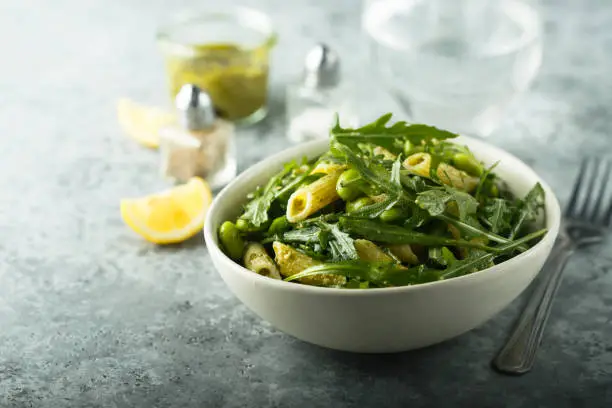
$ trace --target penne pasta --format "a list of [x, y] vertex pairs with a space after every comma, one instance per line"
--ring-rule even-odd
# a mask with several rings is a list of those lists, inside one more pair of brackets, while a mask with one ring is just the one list
[[392, 262], [395, 260], [386, 253], [379, 247], [371, 241], [362, 239], [356, 239], [354, 243], [355, 248], [361, 260], [372, 262]]
[[[272, 244], [275, 254], [275, 260], [279, 267], [280, 273], [283, 277], [288, 277], [296, 274], [312, 266], [321, 264], [322, 263], [298, 251], [294, 248], [288, 245], [276, 241]], [[320, 286], [334, 286], [343, 284], [346, 280], [344, 276], [328, 274], [326, 275], [318, 275], [302, 278], [298, 281], [305, 284]]]
[[342, 169], [335, 169], [321, 178], [308, 185], [301, 187], [292, 194], [288, 201], [286, 215], [288, 221], [294, 223], [301, 221], [340, 198], [336, 190], [336, 183], [342, 172]]
[[267, 253], [263, 245], [253, 242], [249, 242], [246, 246], [244, 254], [244, 264], [246, 268], [258, 274], [280, 280], [281, 278], [279, 271], [275, 263]]
[[405, 159], [402, 166], [412, 173], [419, 176], [428, 178], [430, 177], [431, 155], [427, 153], [416, 153], [409, 156]]
[[458, 240], [462, 238], [460, 230], [455, 226], [451, 224], [447, 224], [449, 232], [450, 232], [453, 238], [454, 239]]
[[386, 149], [382, 147], [378, 146], [377, 146], [373, 149], [373, 153], [378, 156], [381, 155], [386, 159], [389, 160], [396, 160], [397, 156]]
[[413, 251], [411, 246], [408, 244], [398, 244], [396, 245], [389, 245], [388, 247], [392, 254], [398, 258], [401, 262], [416, 265], [420, 263], [420, 262], [417, 256]]
[[[462, 235], [460, 230], [455, 226], [451, 224], [447, 224], [449, 232], [453, 238], [454, 239], [458, 240], [462, 239]], [[457, 254], [459, 259], [464, 259], [468, 253], [466, 249], [464, 248], [458, 248], [458, 252]]]
[[309, 166], [307, 165], [302, 165], [296, 169], [295, 172], [295, 173], [299, 175], [303, 174], [309, 170]]
[[[477, 186], [479, 182], [479, 178], [468, 175], [465, 171], [460, 170], [446, 163], [439, 163], [436, 173], [441, 182], [447, 185], [469, 192], [473, 191]], [[431, 162], [431, 155], [427, 153], [417, 153], [408, 157], [403, 163], [403, 167], [412, 173], [423, 177], [430, 178]]]
[[346, 169], [347, 166], [341, 164], [326, 162], [322, 162], [317, 164], [311, 172], [311, 174], [321, 173], [328, 174], [338, 171], [342, 171]]
[[479, 178], [471, 176], [465, 172], [445, 163], [440, 163], [437, 169], [437, 176], [443, 183], [464, 191], [469, 192], [473, 191], [479, 183]]
[[380, 194], [378, 195], [368, 197], [374, 202], [377, 203], [383, 202], [388, 199], [388, 198], [387, 194]]

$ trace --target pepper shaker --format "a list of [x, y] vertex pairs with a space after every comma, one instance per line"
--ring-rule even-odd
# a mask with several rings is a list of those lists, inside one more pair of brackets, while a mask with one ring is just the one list
[[186, 182], [192, 177], [197, 176], [201, 177], [209, 183], [212, 189], [220, 188], [236, 176], [236, 155], [234, 143], [234, 125], [227, 121], [217, 118], [210, 95], [193, 84], [186, 84], [181, 88], [175, 99], [178, 123], [160, 130], [161, 171], [163, 176], [178, 182]]
[[289, 126], [288, 137], [292, 142], [300, 142], [328, 137], [336, 112], [343, 126], [356, 127], [358, 122], [350, 91], [346, 85], [341, 81], [341, 68], [339, 56], [327, 45], [319, 43], [308, 52], [305, 59], [301, 78], [287, 87], [286, 102], [287, 121]]

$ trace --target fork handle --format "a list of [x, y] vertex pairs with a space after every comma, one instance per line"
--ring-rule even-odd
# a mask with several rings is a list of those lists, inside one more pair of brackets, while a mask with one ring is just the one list
[[509, 374], [523, 374], [529, 371], [534, 364], [536, 353], [539, 347], [555, 295], [560, 285], [563, 270], [575, 248], [574, 244], [569, 239], [560, 237], [553, 249], [548, 260], [543, 267], [541, 277], [531, 295], [509, 339], [492, 363], [501, 372]]

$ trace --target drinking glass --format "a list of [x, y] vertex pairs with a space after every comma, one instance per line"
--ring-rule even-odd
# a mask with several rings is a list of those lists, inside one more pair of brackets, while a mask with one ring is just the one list
[[530, 1], [520, 0], [369, 0], [364, 3], [362, 25], [368, 39], [371, 60], [385, 86], [414, 122], [431, 124], [457, 132], [486, 137], [497, 128], [509, 105], [528, 88], [538, 71], [542, 59], [541, 25], [538, 13]]

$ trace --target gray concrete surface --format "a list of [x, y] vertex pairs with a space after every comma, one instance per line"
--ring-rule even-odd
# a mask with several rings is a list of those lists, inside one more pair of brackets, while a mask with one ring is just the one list
[[[152, 35], [159, 20], [184, 7], [208, 7], [213, 1], [0, 0], [1, 61], [0, 66], [0, 407], [396, 407], [444, 406], [501, 407], [605, 407], [612, 403], [612, 246], [608, 244], [577, 256], [570, 263], [533, 373], [519, 378], [502, 377], [488, 367], [518, 312], [521, 299], [485, 325], [457, 339], [423, 350], [391, 356], [353, 355], [326, 350], [297, 341], [264, 323], [232, 297], [214, 270], [200, 237], [175, 247], [159, 248], [145, 243], [122, 224], [117, 206], [121, 197], [150, 193], [168, 185], [157, 176], [157, 156], [121, 135], [115, 117], [115, 100], [122, 95], [153, 103], [167, 103], [164, 77]], [[580, 154], [611, 152], [612, 128], [612, 5], [606, 0], [549, 0], [541, 2], [546, 21], [546, 49], [543, 67], [534, 87], [513, 110], [492, 140], [523, 158], [548, 180], [563, 201], [567, 199]], [[282, 88], [299, 66], [301, 56], [312, 42], [323, 39], [338, 48], [352, 76], [369, 74], [360, 33], [358, 1], [265, 0], [248, 2], [272, 13], [281, 34], [272, 72], [272, 114], [263, 124], [240, 132], [241, 155], [240, 169], [287, 145], [283, 136]], [[368, 110], [374, 115], [394, 107], [370, 82], [362, 82]]]

